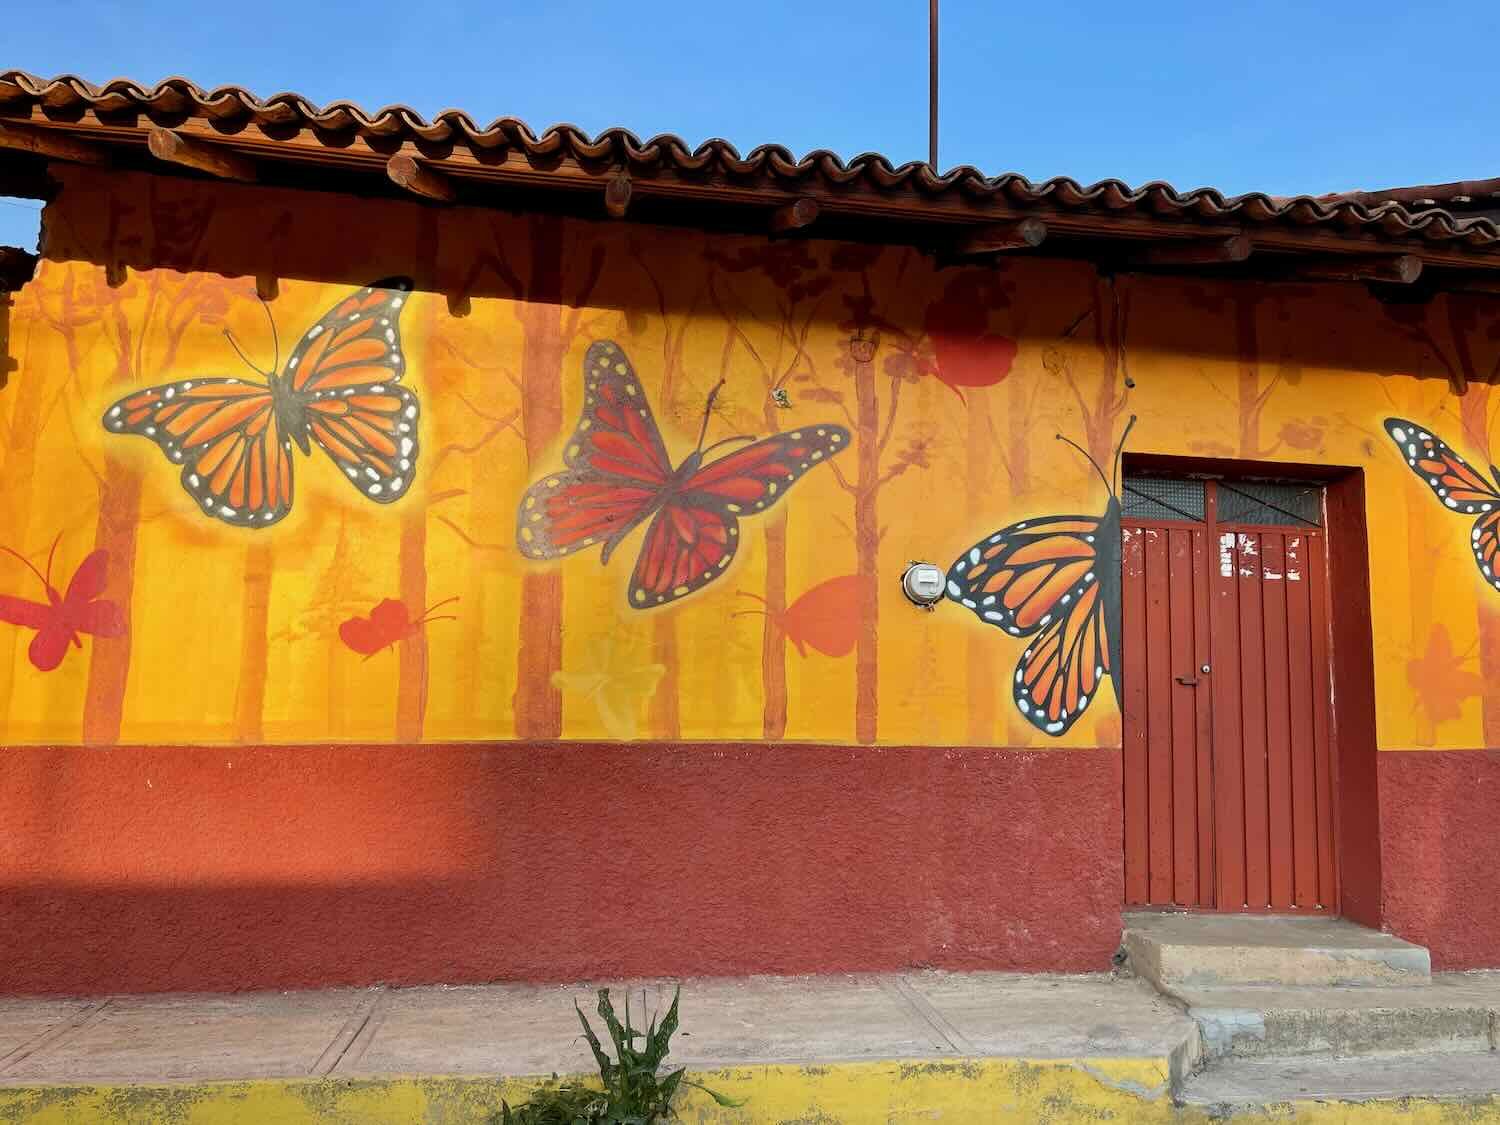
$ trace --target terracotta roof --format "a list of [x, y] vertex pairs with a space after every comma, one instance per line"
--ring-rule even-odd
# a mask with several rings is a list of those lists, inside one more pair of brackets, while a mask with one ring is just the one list
[[877, 153], [845, 160], [823, 149], [798, 157], [780, 145], [761, 145], [743, 155], [726, 140], [709, 140], [695, 147], [670, 134], [643, 140], [623, 128], [590, 135], [572, 125], [557, 125], [537, 133], [515, 118], [500, 118], [482, 127], [463, 111], [445, 110], [430, 120], [400, 104], [371, 113], [342, 100], [321, 107], [292, 92], [261, 99], [238, 86], [206, 90], [177, 77], [150, 86], [120, 79], [98, 86], [71, 75], [47, 79], [11, 69], [0, 73], [0, 126], [14, 121], [113, 144], [141, 143], [152, 126], [168, 128], [258, 160], [292, 159], [379, 169], [390, 156], [405, 151], [469, 191], [482, 181], [528, 177], [540, 188], [597, 186], [604, 176], [626, 171], [638, 186], [683, 196], [696, 184], [700, 195], [752, 205], [811, 196], [827, 209], [857, 212], [868, 220], [982, 222], [1035, 215], [1066, 236], [1112, 238], [1132, 225], [1137, 238], [1193, 235], [1196, 228], [1249, 235], [1274, 251], [1411, 252], [1437, 265], [1488, 268], [1500, 266], [1500, 228], [1492, 218], [1464, 216], [1402, 191], [1280, 198], [1256, 192], [1232, 197], [1208, 187], [1181, 192], [1161, 181], [1133, 187], [1114, 179], [1087, 185], [1065, 177], [1035, 183], [1016, 173], [990, 176], [966, 165], [942, 173], [922, 162], [897, 165]]

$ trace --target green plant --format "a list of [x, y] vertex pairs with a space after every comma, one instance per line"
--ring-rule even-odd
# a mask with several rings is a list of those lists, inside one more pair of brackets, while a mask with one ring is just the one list
[[[502, 1125], [652, 1125], [676, 1116], [671, 1103], [682, 1085], [703, 1090], [721, 1106], [734, 1107], [744, 1104], [685, 1077], [685, 1067], [663, 1075], [659, 1072], [668, 1054], [671, 1037], [678, 1028], [679, 989], [659, 1026], [653, 1015], [645, 1032], [632, 1028], [628, 997], [623, 1025], [617, 1016], [606, 988], [598, 990], [598, 1010], [609, 1035], [616, 1058], [611, 1058], [576, 1001], [575, 1006], [583, 1031], [598, 1066], [602, 1090], [573, 1080], [539, 1090], [528, 1102], [513, 1108], [503, 1101], [498, 1121]], [[636, 1040], [645, 1040], [639, 1049]]]

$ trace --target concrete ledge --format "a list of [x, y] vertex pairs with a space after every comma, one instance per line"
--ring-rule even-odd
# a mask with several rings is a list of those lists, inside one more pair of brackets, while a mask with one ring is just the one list
[[[718, 1125], [802, 1122], [811, 1125], [933, 1121], [971, 1122], [1172, 1121], [1176, 1113], [1167, 1092], [1164, 1059], [1095, 1059], [1086, 1060], [931, 1059], [821, 1066], [765, 1065], [692, 1072], [718, 1090], [748, 1101], [742, 1109], [724, 1109], [692, 1090], [679, 1102], [682, 1121]], [[523, 1101], [540, 1079], [422, 1077], [418, 1078], [284, 1080], [164, 1085], [12, 1087], [0, 1089], [0, 1122], [45, 1125], [103, 1122], [135, 1125], [296, 1125], [331, 1122], [377, 1125], [474, 1125], [488, 1120], [504, 1099]]]
[[1436, 1122], [1500, 1121], [1500, 1056], [1488, 1051], [1470, 1054], [1452, 1054], [1373, 1059], [1227, 1059], [1189, 1080], [1179, 1101], [1188, 1109], [1208, 1109], [1238, 1119], [1280, 1120], [1282, 1115], [1301, 1120]]
[[1124, 946], [1133, 971], [1167, 991], [1189, 988], [1265, 986], [1410, 985], [1426, 983], [1431, 976], [1430, 955], [1424, 947], [1337, 918], [1184, 914], [1132, 912], [1125, 915]]

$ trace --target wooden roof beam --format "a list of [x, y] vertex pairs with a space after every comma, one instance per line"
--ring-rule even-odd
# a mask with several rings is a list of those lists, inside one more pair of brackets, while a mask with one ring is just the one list
[[1225, 238], [1195, 239], [1180, 241], [1165, 241], [1128, 256], [1128, 264], [1144, 266], [1179, 266], [1229, 264], [1242, 262], [1249, 258], [1255, 247], [1250, 235], [1240, 234]]
[[37, 128], [9, 121], [0, 121], [0, 149], [27, 152], [47, 158], [76, 163], [100, 165], [109, 163], [110, 157], [107, 148], [89, 142], [77, 140], [59, 131]]
[[160, 160], [190, 168], [221, 179], [243, 182], [255, 182], [259, 177], [253, 161], [221, 146], [203, 142], [166, 128], [153, 127], [148, 130], [147, 145], [152, 155]]
[[607, 214], [613, 218], [624, 218], [628, 209], [632, 193], [632, 181], [628, 172], [622, 170], [608, 177], [605, 187], [604, 201]]
[[1409, 285], [1417, 281], [1423, 271], [1423, 260], [1415, 254], [1401, 254], [1384, 257], [1359, 257], [1314, 259], [1296, 263], [1291, 271], [1295, 279], [1338, 281], [1380, 282]]
[[821, 208], [817, 201], [810, 197], [804, 197], [776, 209], [772, 214], [769, 221], [769, 229], [776, 234], [785, 234], [808, 227], [818, 218]]
[[1048, 232], [1047, 224], [1039, 218], [1029, 217], [1024, 219], [988, 224], [960, 236], [949, 249], [950, 254], [959, 257], [970, 257], [1019, 250], [1034, 249], [1044, 241]]
[[412, 193], [437, 202], [452, 203], [457, 199], [457, 192], [451, 179], [442, 173], [420, 163], [412, 155], [398, 154], [391, 157], [386, 164], [386, 172], [392, 182]]

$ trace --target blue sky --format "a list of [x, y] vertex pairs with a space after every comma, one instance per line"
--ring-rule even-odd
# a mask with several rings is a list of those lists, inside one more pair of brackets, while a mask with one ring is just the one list
[[[799, 152], [826, 147], [847, 156], [876, 149], [898, 160], [925, 158], [927, 4], [922, 0], [774, 0], [732, 4], [717, 0], [431, 0], [400, 4], [382, 0], [261, 0], [250, 6], [162, 0], [60, 0], [51, 4], [18, 4], [7, 14], [0, 66], [90, 78], [187, 76], [204, 85], [239, 84], [263, 95], [293, 89], [321, 102], [342, 97], [373, 108], [399, 100], [428, 114], [455, 105], [481, 120], [512, 114], [537, 127], [566, 120], [592, 131], [619, 123], [644, 136], [672, 131], [694, 142], [721, 135], [743, 149], [772, 140]], [[1093, 180], [1105, 177], [1285, 194], [1500, 176], [1500, 84], [1495, 78], [1500, 4], [1435, 0], [1415, 8], [1389, 0], [1352, 4], [1314, 0], [1144, 6], [1093, 1], [1003, 4], [991, 0], [943, 0], [941, 164]], [[0, 206], [0, 244], [29, 242], [35, 215], [13, 203]]]

